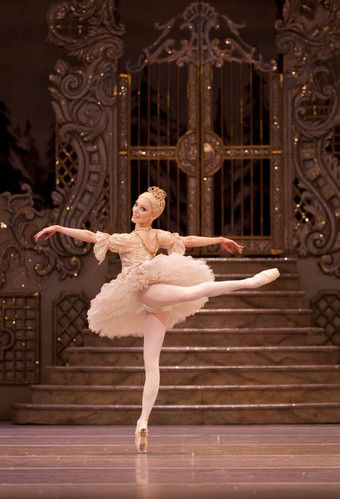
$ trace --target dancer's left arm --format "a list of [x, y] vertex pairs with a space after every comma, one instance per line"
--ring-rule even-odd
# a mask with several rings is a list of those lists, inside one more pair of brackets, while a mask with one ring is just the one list
[[234, 249], [239, 253], [243, 254], [244, 247], [231, 239], [222, 236], [218, 237], [208, 237], [191, 235], [189, 236], [181, 236], [182, 241], [186, 247], [202, 247], [211, 245], [220, 244], [227, 252], [232, 253]]

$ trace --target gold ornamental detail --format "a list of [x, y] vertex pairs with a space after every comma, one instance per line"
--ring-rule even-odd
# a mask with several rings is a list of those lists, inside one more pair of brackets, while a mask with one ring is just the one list
[[183, 171], [189, 175], [198, 175], [198, 164], [201, 163], [203, 169], [202, 173], [207, 176], [212, 175], [222, 167], [224, 156], [223, 143], [221, 138], [216, 134], [210, 130], [207, 130], [202, 132], [202, 145], [200, 151], [198, 134], [194, 131], [189, 131], [180, 137], [177, 144], [177, 157], [178, 165]]

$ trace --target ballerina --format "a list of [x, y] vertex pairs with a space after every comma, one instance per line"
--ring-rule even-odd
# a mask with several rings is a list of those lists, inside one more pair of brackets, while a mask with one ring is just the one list
[[[122, 270], [115, 279], [103, 285], [98, 295], [92, 300], [87, 315], [90, 329], [102, 337], [144, 336], [143, 352], [145, 379], [142, 400], [142, 411], [135, 428], [135, 445], [138, 452], [146, 453], [148, 440], [148, 420], [158, 394], [160, 381], [159, 364], [160, 354], [166, 330], [199, 311], [210, 297], [222, 295], [241, 289], [256, 288], [274, 281], [280, 275], [277, 268], [265, 270], [245, 279], [216, 282], [212, 271], [205, 261], [184, 255], [186, 248], [219, 244], [229, 253], [243, 253], [244, 247], [233, 240], [223, 237], [180, 236], [179, 234], [152, 228], [152, 222], [161, 215], [165, 207], [166, 192], [157, 187], [150, 187], [147, 192], [140, 194], [133, 207], [131, 220], [135, 225], [133, 232], [109, 234], [99, 231], [95, 232], [56, 225], [45, 227], [34, 236], [36, 240], [43, 236], [47, 239], [58, 232], [76, 239], [94, 244], [94, 256], [102, 263], [108, 250], [119, 253], [122, 264]], [[159, 249], [167, 249], [167, 254], [157, 254]]]

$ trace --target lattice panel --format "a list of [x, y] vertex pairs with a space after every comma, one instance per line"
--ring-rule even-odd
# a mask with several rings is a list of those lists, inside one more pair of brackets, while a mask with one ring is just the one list
[[[340, 162], [340, 126], [335, 126], [337, 127], [334, 127], [330, 142], [328, 147], [326, 148], [327, 152], [328, 152]], [[339, 177], [340, 175], [340, 170], [339, 172]]]
[[305, 210], [303, 199], [303, 193], [306, 191], [299, 184], [298, 178], [295, 178], [293, 185], [294, 190], [293, 191], [294, 211], [295, 221], [296, 219], [295, 225], [295, 229], [297, 229], [303, 224], [313, 224], [313, 215], [309, 213]]
[[[75, 151], [71, 145], [66, 143], [62, 143], [57, 136], [56, 143], [56, 159], [55, 163], [56, 169], [56, 185], [62, 189], [68, 187], [73, 186], [76, 180], [78, 169], [78, 162], [77, 155]], [[55, 133], [58, 135], [58, 128]]]
[[84, 293], [79, 294], [71, 294], [61, 293], [60, 297], [54, 302], [54, 363], [61, 365], [67, 364], [67, 357], [64, 351], [68, 346], [82, 346], [84, 342], [84, 336], [82, 330], [87, 327], [87, 312], [89, 305], [89, 301]]
[[100, 198], [94, 209], [90, 211], [88, 218], [79, 228], [96, 231], [98, 227], [101, 226], [103, 230], [107, 230], [108, 224], [109, 219], [110, 221], [110, 178], [107, 174], [104, 180], [102, 189], [100, 193]]
[[101, 217], [105, 219], [106, 220], [108, 220], [110, 216], [110, 179], [108, 175], [107, 175], [104, 182], [103, 189], [101, 197], [100, 212]]
[[[329, 112], [330, 104], [330, 100], [318, 100], [314, 99], [314, 100], [310, 102], [305, 105], [305, 111], [303, 115], [303, 121], [317, 121], [326, 117]], [[301, 91], [302, 95], [305, 95], [303, 90]]]
[[[78, 160], [76, 152], [70, 144], [62, 143], [58, 136], [58, 127], [56, 130], [56, 158], [55, 162], [56, 170], [56, 186], [62, 189], [74, 186], [76, 181], [78, 170]], [[82, 224], [81, 228], [87, 229], [91, 229], [92, 226], [97, 226], [99, 220], [104, 223], [110, 218], [110, 178], [108, 174], [104, 181], [98, 206], [89, 214], [89, 220]], [[68, 210], [71, 208], [67, 207], [65, 208]]]
[[39, 382], [40, 372], [40, 356], [39, 352], [40, 334], [40, 294], [37, 292], [34, 293], [24, 294], [17, 293], [0, 295], [0, 384], [30, 384]]
[[57, 23], [49, 27], [54, 29], [60, 33], [61, 33], [72, 38], [77, 38], [86, 35], [87, 29], [87, 24], [81, 21], [78, 17], [74, 15], [72, 11], [65, 17], [60, 17]]
[[323, 328], [327, 338], [327, 342], [340, 346], [340, 292], [335, 290], [323, 290], [318, 293], [318, 295], [310, 301], [311, 307], [313, 310], [313, 324]]

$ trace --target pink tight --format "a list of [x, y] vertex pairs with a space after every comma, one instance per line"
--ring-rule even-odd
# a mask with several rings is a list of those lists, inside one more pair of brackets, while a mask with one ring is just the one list
[[258, 274], [252, 278], [230, 281], [210, 282], [206, 282], [191, 286], [179, 286], [167, 284], [156, 284], [152, 285], [143, 292], [142, 299], [143, 303], [149, 307], [155, 307], [170, 306], [182, 302], [190, 301], [205, 297], [213, 297], [228, 293], [239, 289], [256, 287], [256, 280], [253, 280], [260, 274]]
[[[142, 295], [142, 301], [147, 307], [158, 308], [174, 305], [180, 302], [190, 301], [204, 297], [211, 297], [229, 293], [238, 289], [257, 288], [275, 279], [279, 276], [277, 269], [271, 269], [261, 272], [250, 278], [240, 280], [213, 282], [207, 282], [187, 287], [164, 284], [155, 284], [145, 289]], [[136, 426], [136, 432], [143, 428], [147, 428], [150, 413], [157, 397], [160, 382], [159, 361], [160, 354], [166, 330], [166, 322], [167, 312], [155, 313], [146, 312], [144, 322], [144, 350], [145, 382], [143, 391], [142, 406], [142, 412]]]
[[136, 432], [143, 428], [147, 428], [148, 424], [148, 419], [158, 394], [160, 381], [159, 360], [161, 350], [165, 334], [166, 328], [163, 322], [165, 323], [167, 312], [156, 314], [152, 314], [146, 313], [144, 321], [144, 347], [143, 351], [145, 374], [145, 382], [143, 391], [142, 406], [142, 412], [136, 426]]

